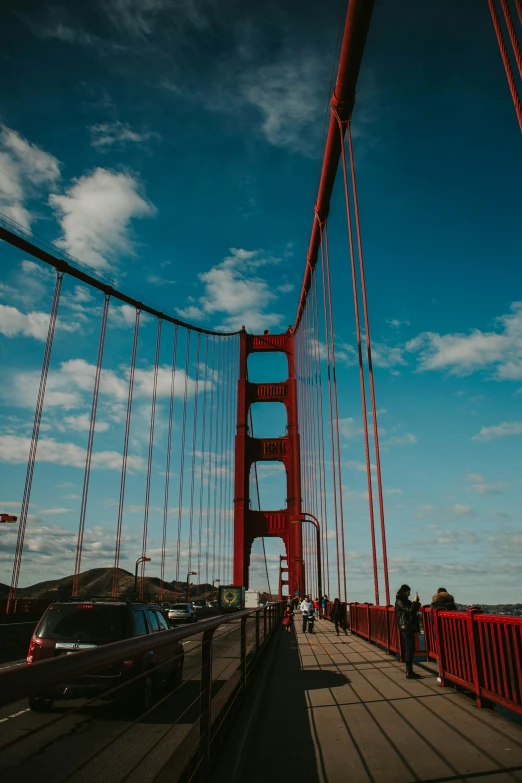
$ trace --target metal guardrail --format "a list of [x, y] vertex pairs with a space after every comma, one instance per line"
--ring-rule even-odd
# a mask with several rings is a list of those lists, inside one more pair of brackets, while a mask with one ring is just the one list
[[[444, 611], [425, 606], [420, 609], [424, 633], [424, 651], [419, 647], [419, 635], [416, 635], [416, 654], [438, 662], [440, 685], [454, 684], [473, 692], [478, 708], [497, 704], [522, 715], [522, 617], [490, 615], [483, 613], [480, 608], [472, 608], [466, 611]], [[401, 644], [392, 606], [352, 603], [350, 607], [350, 627], [352, 632], [372, 643], [378, 644], [389, 652], [401, 654]]]
[[[227, 726], [242, 698], [275, 630], [280, 626], [284, 604], [280, 603], [271, 606], [241, 611], [201, 621], [194, 625], [157, 632], [153, 634], [103, 645], [97, 648], [0, 671], [0, 705], [7, 705], [26, 697], [36, 696], [52, 686], [79, 680], [82, 676], [104, 671], [128, 658], [140, 656], [148, 651], [190, 639], [195, 643], [184, 652], [185, 662], [190, 651], [192, 668], [196, 668], [195, 674], [184, 680], [137, 720], [142, 719], [164, 702], [183, 704], [190, 699], [190, 705], [171, 723], [174, 728], [178, 720], [186, 730], [186, 715], [190, 710], [190, 731], [183, 731], [180, 741], [161, 770], [153, 779], [157, 783], [192, 780], [209, 768], [224, 737]], [[83, 705], [52, 716], [53, 725], [95, 702], [96, 697]], [[142, 678], [147, 676], [147, 670], [123, 685], [119, 685], [104, 696], [135, 685]], [[213, 665], [218, 661], [225, 662], [227, 674], [219, 673], [219, 684], [213, 676]], [[214, 661], [214, 647], [218, 643], [228, 645], [226, 652], [218, 652]], [[188, 697], [176, 698], [190, 682]], [[15, 742], [23, 742], [25, 737], [21, 737]]]

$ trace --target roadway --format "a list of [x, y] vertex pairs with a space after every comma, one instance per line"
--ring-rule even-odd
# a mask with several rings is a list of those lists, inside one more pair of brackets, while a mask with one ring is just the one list
[[[109, 783], [147, 783], [153, 779], [197, 721], [201, 660], [201, 637], [195, 624], [194, 637], [184, 641], [185, 656], [182, 687], [149, 714], [138, 719], [126, 708], [115, 703], [99, 701], [87, 705], [85, 700], [56, 700], [51, 713], [42, 714], [31, 712], [26, 698], [0, 709], [0, 778], [3, 783], [23, 783], [36, 778], [61, 783], [74, 779], [75, 783], [91, 783], [96, 775]], [[240, 647], [240, 630], [238, 621], [220, 627], [215, 633], [213, 650], [214, 695], [238, 668]], [[254, 641], [254, 623], [248, 623], [249, 649]], [[18, 661], [1, 667], [20, 666], [25, 662]]]

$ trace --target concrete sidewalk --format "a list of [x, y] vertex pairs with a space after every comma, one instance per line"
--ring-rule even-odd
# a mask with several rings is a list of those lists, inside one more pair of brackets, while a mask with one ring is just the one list
[[315, 623], [316, 634], [302, 634], [298, 617], [296, 633], [286, 634], [282, 629], [275, 660], [245, 747], [238, 780], [249, 783], [303, 780], [309, 783], [406, 783], [417, 781], [428, 783], [484, 781], [488, 783], [522, 782], [522, 727], [488, 710], [477, 710], [472, 700], [450, 688], [438, 686], [436, 669], [431, 663], [416, 667], [423, 679], [406, 680], [403, 666], [378, 648], [354, 636], [336, 636], [332, 624], [326, 620]]

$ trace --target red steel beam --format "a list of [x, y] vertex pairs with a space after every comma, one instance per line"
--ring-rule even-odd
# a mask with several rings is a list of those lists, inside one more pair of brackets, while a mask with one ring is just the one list
[[330, 208], [330, 201], [338, 168], [341, 152], [341, 139], [337, 116], [342, 121], [349, 120], [354, 106], [356, 86], [374, 5], [374, 0], [350, 0], [348, 7], [335, 88], [331, 100], [332, 113], [330, 119], [312, 231], [302, 289], [293, 331], [297, 329], [301, 319], [312, 280], [312, 273], [317, 261], [321, 234], [320, 223], [327, 219]]

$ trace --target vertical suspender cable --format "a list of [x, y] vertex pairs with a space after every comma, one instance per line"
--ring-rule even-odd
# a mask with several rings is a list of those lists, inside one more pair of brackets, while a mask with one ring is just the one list
[[341, 157], [344, 181], [345, 199], [352, 282], [357, 343], [358, 349], [359, 371], [361, 394], [362, 413], [365, 448], [369, 511], [374, 585], [375, 604], [379, 606], [379, 587], [373, 499], [371, 468], [365, 385], [359, 310], [354, 244], [353, 239], [352, 218], [349, 194], [346, 154], [344, 140], [344, 124], [339, 120], [339, 130], [341, 142]]
[[324, 522], [324, 546], [325, 550], [327, 595], [331, 595], [330, 582], [329, 545], [328, 528], [328, 509], [326, 489], [326, 475], [324, 425], [323, 394], [322, 379], [320, 334], [319, 327], [319, 298], [316, 284], [315, 291], [315, 300], [314, 304], [316, 329], [315, 327], [315, 347], [314, 347], [316, 367], [316, 373], [318, 377], [317, 390], [319, 415], [318, 424], [319, 454], [320, 495], [322, 500], [322, 514]]
[[100, 333], [97, 361], [92, 401], [84, 475], [77, 542], [74, 576], [73, 580], [72, 593], [73, 597], [78, 594], [84, 534], [92, 455], [100, 383], [105, 339], [110, 296], [105, 293]]
[[114, 565], [112, 589], [112, 596], [116, 598], [118, 587], [118, 574], [121, 544], [122, 521], [123, 517], [125, 490], [127, 466], [129, 438], [133, 396], [134, 380], [138, 339], [140, 316], [140, 310], [136, 308], [132, 352], [129, 379], [127, 408], [122, 461], [122, 467], [116, 536]]
[[522, 0], [515, 0], [515, 3], [520, 23], [522, 26]]
[[346, 558], [344, 524], [343, 497], [340, 445], [338, 404], [335, 349], [335, 339], [333, 325], [333, 308], [331, 292], [330, 265], [329, 255], [328, 234], [327, 224], [324, 227], [325, 249], [325, 255], [327, 276], [330, 330], [333, 390], [337, 460], [337, 469], [339, 493], [339, 503], [341, 535], [342, 557], [344, 588], [344, 602], [347, 598]]
[[[336, 555], [338, 596], [341, 597], [341, 578], [339, 548], [339, 525], [337, 503], [337, 487], [335, 465], [335, 443], [333, 423], [333, 413], [332, 390], [330, 345], [329, 322], [327, 311], [327, 297], [325, 249], [324, 248], [324, 223], [321, 226], [321, 260], [324, 314], [327, 367], [328, 394], [330, 421], [330, 432], [332, 459], [332, 474], [334, 515], [336, 535]], [[319, 220], [318, 215], [315, 219]]]
[[[202, 525], [203, 519], [204, 473], [205, 457], [205, 448], [207, 409], [208, 371], [208, 350], [209, 336], [205, 335], [204, 375], [203, 390], [203, 409], [201, 433], [200, 473], [199, 478], [199, 506], [198, 529], [198, 550], [197, 567], [200, 578], [200, 584], [204, 583], [201, 568]], [[207, 576], [207, 584], [208, 582], [208, 574]]]
[[205, 571], [206, 575], [206, 582], [208, 583], [218, 577], [212, 576], [212, 580], [210, 580], [209, 573], [210, 537], [210, 520], [211, 498], [212, 478], [213, 450], [214, 387], [215, 387], [215, 337], [212, 335], [212, 354], [211, 377], [209, 416], [209, 444], [208, 455], [207, 478], [207, 502], [206, 525]]
[[510, 10], [507, 0], [500, 0], [504, 15], [508, 31], [520, 76], [522, 77], [522, 56], [519, 43], [517, 37]]
[[[197, 425], [198, 413], [198, 396], [199, 388], [201, 333], [198, 332], [197, 336], [196, 359], [196, 369], [194, 393], [193, 414], [193, 428], [192, 449], [191, 472], [190, 504], [189, 517], [189, 535], [188, 566], [187, 571], [190, 572], [192, 568], [193, 523], [194, 513], [195, 468], [196, 464]], [[198, 570], [199, 581], [201, 577]]]
[[[154, 439], [157, 393], [158, 375], [160, 355], [162, 324], [162, 320], [158, 319], [155, 361], [153, 376], [153, 384], [149, 440], [145, 498], [143, 531], [142, 550], [142, 558], [146, 557], [147, 547], [149, 510], [151, 479], [152, 463]], [[144, 597], [144, 584], [146, 561], [143, 559], [141, 565], [141, 575], [139, 596], [142, 601]]]
[[[212, 559], [212, 571], [216, 572], [216, 537], [218, 532], [217, 525], [217, 508], [218, 486], [218, 464], [220, 412], [221, 388], [221, 353], [222, 341], [218, 340], [218, 352], [216, 378], [216, 385], [217, 387], [216, 394], [215, 450], [213, 463], [214, 463], [213, 524]], [[220, 573], [219, 577], [221, 580], [222, 576]]]
[[180, 586], [180, 561], [181, 551], [182, 529], [183, 505], [184, 472], [185, 454], [186, 425], [187, 411], [188, 388], [190, 357], [190, 346], [191, 330], [186, 331], [186, 354], [184, 384], [184, 391], [183, 414], [180, 459], [179, 489], [178, 500], [178, 524], [177, 537], [176, 560], [176, 587], [179, 592]]
[[370, 332], [363, 255], [355, 171], [351, 128], [348, 124], [348, 135], [352, 184], [359, 259], [361, 286], [365, 324], [369, 376], [371, 396], [373, 427], [379, 502], [383, 560], [383, 565], [386, 599], [386, 605], [390, 604], [389, 580], [384, 510], [380, 457], [376, 403], [371, 350]]
[[168, 509], [170, 482], [170, 472], [173, 418], [175, 391], [176, 361], [178, 333], [178, 325], [175, 325], [174, 330], [173, 350], [171, 372], [170, 401], [166, 461], [164, 500], [163, 519], [162, 542], [160, 574], [160, 588], [159, 601], [163, 598], [165, 574]]
[[521, 131], [522, 131], [522, 108], [508, 54], [504, 40], [494, 0], [488, 0], [490, 10], [505, 70], [516, 113]]
[[57, 272], [56, 280], [44, 354], [39, 388], [36, 406], [24, 488], [14, 560], [11, 584], [7, 605], [8, 614], [17, 598], [17, 590], [20, 572], [28, 514], [34, 469], [38, 444], [40, 426], [44, 403], [46, 386], [52, 351], [54, 337], [63, 279], [63, 273]]

